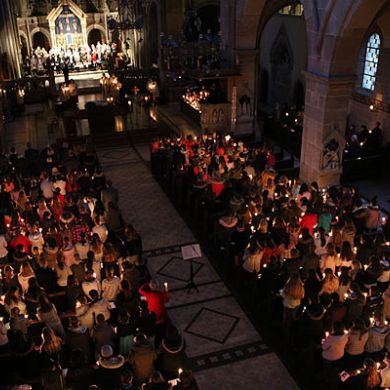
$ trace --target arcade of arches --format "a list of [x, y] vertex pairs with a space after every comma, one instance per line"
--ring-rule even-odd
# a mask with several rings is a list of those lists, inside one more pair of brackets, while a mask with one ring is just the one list
[[[139, 389], [216, 389], [266, 388], [279, 389], [371, 389], [390, 388], [390, 308], [389, 210], [390, 206], [390, 0], [0, 0], [0, 294], [0, 367], [5, 355], [13, 358], [5, 362], [12, 373], [8, 383], [45, 383], [45, 363], [56, 373], [61, 365], [72, 373], [68, 388], [75, 389], [76, 365], [85, 368], [85, 384], [93, 385], [94, 372], [100, 389], [114, 388], [107, 378], [119, 381], [116, 388]], [[44, 346], [33, 350], [43, 363], [36, 378], [24, 377], [14, 348], [26, 348], [30, 343]], [[76, 334], [85, 341], [86, 355], [74, 354], [67, 337]], [[380, 351], [370, 344], [374, 327], [385, 335]], [[358, 333], [368, 344], [351, 347], [352, 334]], [[137, 366], [141, 348], [147, 350], [148, 362]], [[360, 305], [356, 317], [348, 305], [351, 300]], [[15, 329], [15, 322], [24, 319], [31, 322]], [[98, 336], [102, 330], [111, 334], [101, 342]], [[27, 344], [16, 346], [15, 333]], [[163, 381], [181, 379], [176, 386]], [[177, 261], [189, 254], [190, 263]], [[309, 333], [306, 344], [299, 338]], [[53, 273], [54, 287], [47, 282]]]

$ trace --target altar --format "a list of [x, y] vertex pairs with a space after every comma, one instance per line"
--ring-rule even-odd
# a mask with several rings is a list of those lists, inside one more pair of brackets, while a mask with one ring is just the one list
[[52, 9], [52, 10], [47, 17], [49, 24], [51, 39], [54, 48], [76, 48], [85, 47], [87, 44], [87, 22], [86, 15], [79, 7], [76, 3], [71, 0], [60, 0], [57, 7]]

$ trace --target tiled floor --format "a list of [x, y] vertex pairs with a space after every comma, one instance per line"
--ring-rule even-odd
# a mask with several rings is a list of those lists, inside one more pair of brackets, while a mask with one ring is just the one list
[[271, 387], [275, 390], [295, 390], [297, 386], [277, 356], [263, 343], [262, 339], [219, 276], [204, 255], [193, 262], [193, 272], [198, 291], [194, 290], [188, 291], [186, 287], [190, 279], [190, 262], [182, 260], [180, 246], [195, 242], [195, 238], [151, 174], [143, 158], [149, 156], [145, 144], [136, 150], [129, 146], [123, 145], [119, 147], [98, 149], [98, 155], [105, 173], [112, 181], [119, 192], [121, 209], [125, 220], [133, 224], [142, 237], [150, 272], [161, 284], [167, 281], [170, 291], [170, 300], [167, 306], [170, 318], [183, 334], [186, 342], [186, 352], [200, 390], [217, 389], [265, 389]]

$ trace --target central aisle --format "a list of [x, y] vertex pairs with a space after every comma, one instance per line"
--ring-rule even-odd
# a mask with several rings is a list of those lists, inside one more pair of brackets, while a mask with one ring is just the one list
[[[299, 389], [279, 359], [262, 341], [260, 336], [207, 259], [203, 257], [194, 263], [195, 281], [200, 291], [188, 294], [185, 288], [189, 278], [189, 263], [181, 259], [180, 246], [195, 242], [195, 238], [155, 180], [140, 154], [130, 146], [99, 148], [98, 155], [106, 176], [112, 180], [119, 193], [121, 211], [126, 222], [131, 223], [142, 237], [145, 254], [151, 274], [162, 283], [167, 281], [171, 292], [168, 307], [169, 317], [184, 335], [186, 343], [186, 352], [200, 390], [215, 389], [222, 386], [224, 390], [253, 389], [265, 389], [271, 386], [273, 390]], [[144, 146], [143, 155], [147, 153]]]

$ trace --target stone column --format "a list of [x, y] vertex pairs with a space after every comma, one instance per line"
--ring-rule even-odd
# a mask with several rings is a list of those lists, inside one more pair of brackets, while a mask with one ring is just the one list
[[[306, 88], [305, 111], [300, 167], [300, 175], [301, 179], [309, 183], [315, 181], [322, 187], [338, 184], [342, 170], [342, 157], [344, 145], [344, 139], [348, 109], [348, 104], [353, 88], [355, 81], [353, 77], [343, 78], [329, 78], [306, 72]], [[331, 140], [335, 140], [339, 145], [337, 156], [334, 153], [332, 159], [339, 159], [334, 163], [328, 165], [330, 154], [325, 156], [326, 146]]]
[[376, 78], [376, 84], [375, 93], [374, 97], [380, 101], [388, 102], [390, 99], [390, 75], [388, 71], [390, 64], [390, 48], [384, 47], [380, 49], [380, 55], [377, 73]]
[[12, 0], [2, 0], [0, 3], [0, 24], [1, 28], [0, 35], [0, 54], [6, 54], [10, 71], [11, 78], [21, 78], [20, 44], [15, 10], [14, 8], [15, 4]]

